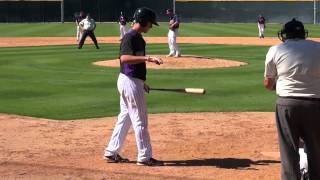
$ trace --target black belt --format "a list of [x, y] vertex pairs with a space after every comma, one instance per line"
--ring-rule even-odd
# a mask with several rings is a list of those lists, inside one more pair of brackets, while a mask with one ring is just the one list
[[320, 98], [315, 98], [305, 97], [301, 97], [287, 96], [278, 96], [279, 98], [290, 99], [300, 100], [313, 101], [319, 101], [320, 103]]

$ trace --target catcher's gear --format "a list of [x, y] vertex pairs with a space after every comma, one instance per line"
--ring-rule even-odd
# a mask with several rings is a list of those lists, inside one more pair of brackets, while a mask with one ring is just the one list
[[302, 22], [298, 21], [294, 18], [292, 20], [286, 23], [283, 27], [278, 33], [278, 38], [283, 42], [288, 39], [296, 39], [294, 38], [302, 39], [306, 39], [308, 35], [308, 31], [307, 30], [306, 31]]
[[134, 23], [138, 23], [142, 25], [142, 26], [146, 26], [148, 22], [149, 22], [155, 25], [159, 26], [159, 25], [156, 21], [156, 15], [154, 11], [148, 8], [144, 7], [140, 8], [139, 8], [135, 11], [134, 15], [133, 20]]

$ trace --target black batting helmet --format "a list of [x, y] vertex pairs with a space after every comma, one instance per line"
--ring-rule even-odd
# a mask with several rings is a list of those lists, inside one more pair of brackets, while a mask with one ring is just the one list
[[142, 25], [142, 26], [146, 26], [148, 22], [149, 22], [155, 25], [159, 26], [159, 25], [156, 21], [156, 16], [155, 12], [151, 9], [150, 8], [142, 7], [143, 8], [138, 8], [135, 12], [133, 17], [133, 21], [134, 23], [138, 23]]
[[302, 39], [306, 39], [308, 35], [308, 31], [307, 30], [306, 31], [302, 22], [298, 21], [294, 18], [293, 19], [285, 24], [282, 29], [278, 32], [278, 36], [280, 40], [284, 42], [285, 40], [290, 39], [296, 39], [294, 38]]

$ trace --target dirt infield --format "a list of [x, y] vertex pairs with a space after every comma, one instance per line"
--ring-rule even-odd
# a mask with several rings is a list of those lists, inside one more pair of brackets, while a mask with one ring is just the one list
[[[217, 44], [240, 45], [248, 45], [269, 46], [274, 45], [280, 43], [280, 40], [277, 38], [273, 38], [269, 37], [262, 39], [255, 37], [178, 37], [178, 43], [186, 43], [209, 44]], [[34, 46], [38, 46], [59, 45], [74, 45], [78, 44], [74, 37], [0, 37], [0, 47], [13, 47]], [[167, 43], [167, 37], [144, 37], [147, 43]], [[119, 43], [119, 37], [98, 37], [98, 43]], [[312, 40], [320, 41], [320, 38], [308, 38]], [[92, 40], [87, 40], [85, 43], [92, 44]]]
[[[151, 137], [153, 146], [154, 157], [165, 161], [165, 167], [142, 167], [135, 165], [136, 153], [136, 146], [132, 128], [129, 132], [122, 154], [133, 161], [127, 164], [108, 164], [102, 158], [104, 148], [110, 137], [117, 117], [110, 117], [95, 119], [67, 121], [57, 121], [12, 115], [0, 114], [0, 178], [11, 179], [151, 179], [233, 179], [279, 179], [280, 171], [279, 153], [274, 118], [274, 113], [263, 113], [259, 112], [245, 113], [234, 113], [187, 113], [153, 114], [149, 115]], [[280, 42], [274, 38], [267, 38], [263, 40], [256, 38], [247, 38], [201, 37], [191, 38], [178, 38], [178, 43], [229, 44], [254, 45], [272, 45]], [[0, 38], [0, 47], [35, 46], [77, 44], [73, 37], [59, 37], [43, 38], [33, 37], [31, 38]], [[167, 43], [167, 38], [162, 37], [154, 38], [146, 38], [147, 43]], [[112, 38], [99, 38], [99, 43], [119, 43], [118, 37]], [[180, 59], [169, 59], [170, 63], [179, 64]]]
[[[273, 113], [251, 113], [214, 113], [150, 114], [150, 130], [154, 153], [154, 157], [165, 161], [165, 167], [141, 167], [134, 164], [134, 162], [128, 164], [108, 164], [102, 158], [104, 148], [112, 133], [116, 117], [112, 117], [88, 120], [66, 121], [56, 121], [11, 115], [0, 114], [0, 175], [9, 179], [107, 179], [233, 179], [279, 179], [280, 163], [277, 156], [278, 147]], [[122, 154], [135, 162], [136, 156], [136, 148], [134, 134], [130, 129]]]
[[[168, 57], [161, 55], [155, 55], [153, 56], [161, 57], [164, 62], [164, 64], [160, 65], [160, 66], [153, 63], [147, 63], [148, 70], [149, 69], [202, 69], [211, 68], [230, 67], [246, 65], [247, 63], [242, 62], [238, 61], [219, 59], [213, 58], [215, 59], [209, 59], [204, 57], [189, 55], [183, 55], [182, 57], [176, 58], [172, 57]], [[114, 67], [119, 67], [119, 61], [120, 60], [116, 59], [115, 60], [111, 60], [101, 61], [95, 62], [94, 64], [99, 66]]]
[[[255, 45], [260, 45], [264, 46], [264, 45], [268, 46], [276, 44], [280, 42], [277, 38], [269, 38], [261, 39], [254, 37], [178, 37], [178, 43], [188, 43], [211, 44], [224, 44]], [[58, 45], [67, 45], [78, 44], [74, 37], [0, 37], [0, 47], [6, 47], [29, 46], [37, 46]], [[167, 37], [145, 37], [146, 43], [167, 43]], [[98, 43], [119, 43], [119, 37], [98, 37]], [[87, 40], [86, 43], [92, 43], [91, 40]], [[315, 40], [320, 40], [319, 38]]]

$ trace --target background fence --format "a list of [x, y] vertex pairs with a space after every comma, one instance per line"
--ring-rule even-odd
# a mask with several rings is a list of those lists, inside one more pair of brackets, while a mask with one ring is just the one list
[[274, 22], [279, 23], [286, 22], [294, 17], [306, 23], [313, 23], [314, 14], [312, 1], [288, 1], [233, 1], [235, 2], [227, 1], [215, 1], [211, 2], [178, 2], [176, 5], [176, 9], [179, 14], [183, 17], [184, 21], [191, 21], [214, 22], [256, 22], [258, 14], [261, 14], [265, 16], [268, 22]]
[[[267, 1], [226, 1], [184, 2], [178, 1], [176, 4], [176, 11], [180, 16], [183, 22], [191, 22], [195, 21], [200, 22], [255, 22], [258, 15], [263, 14], [266, 18], [268, 22], [282, 23], [287, 21], [294, 17], [306, 23], [313, 23], [313, 1]], [[74, 13], [82, 10], [89, 13], [94, 17], [96, 21], [117, 21], [120, 11], [123, 11], [128, 17], [132, 17], [135, 9], [142, 6], [150, 7], [155, 10], [159, 17], [159, 21], [167, 21], [165, 14], [165, 9], [172, 8], [173, 0], [64, 0], [64, 17], [65, 21], [74, 21]], [[61, 19], [60, 2], [44, 1], [26, 1], [8, 0], [6, 1], [0, 0], [0, 22], [59, 22]], [[317, 14], [318, 21], [320, 17]]]

